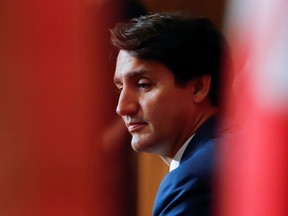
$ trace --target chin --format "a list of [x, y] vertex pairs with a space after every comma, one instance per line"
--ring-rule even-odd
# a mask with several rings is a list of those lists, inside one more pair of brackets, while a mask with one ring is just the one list
[[146, 139], [145, 141], [139, 138], [139, 136], [133, 136], [131, 142], [132, 149], [137, 152], [149, 152], [149, 144]]
[[144, 145], [137, 143], [131, 142], [131, 146], [134, 151], [137, 152], [145, 152], [145, 147], [142, 146]]

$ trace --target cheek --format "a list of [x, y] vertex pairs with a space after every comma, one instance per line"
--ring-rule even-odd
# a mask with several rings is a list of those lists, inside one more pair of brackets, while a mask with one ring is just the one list
[[142, 107], [144, 115], [144, 118], [148, 118], [147, 119], [152, 125], [153, 126], [157, 128], [160, 125], [162, 129], [166, 125], [170, 123], [170, 121], [175, 121], [172, 119], [176, 118], [177, 114], [179, 111], [177, 109], [177, 105], [174, 105], [175, 101], [172, 100], [173, 96], [174, 95], [164, 95], [162, 94], [158, 95], [156, 94], [152, 96], [154, 97], [150, 97], [149, 100], [146, 100]]
[[165, 106], [166, 108], [169, 104], [169, 98], [159, 92], [154, 92], [152, 93], [151, 93], [141, 100], [141, 105], [145, 118], [145, 116], [151, 120], [155, 121], [156, 120], [161, 120], [161, 118], [165, 112]]
[[187, 98], [185, 98], [183, 92], [173, 91], [168, 89], [164, 90], [161, 90], [152, 92], [146, 95], [140, 99], [140, 105], [143, 112], [143, 117], [145, 119], [156, 127], [156, 124], [164, 124], [160, 127], [166, 127], [163, 125], [177, 123], [177, 118], [181, 116], [187, 107], [185, 106]]
[[187, 98], [182, 96], [183, 95], [174, 95], [172, 94], [167, 97], [161, 99], [163, 100], [158, 100], [156, 105], [155, 103], [155, 109], [153, 113], [155, 115], [160, 116], [161, 119], [158, 119], [158, 122], [161, 122], [163, 128], [165, 128], [169, 131], [171, 131], [171, 129], [176, 130], [180, 127], [181, 127], [182, 123], [186, 121], [188, 117], [189, 109], [190, 106], [187, 103]]

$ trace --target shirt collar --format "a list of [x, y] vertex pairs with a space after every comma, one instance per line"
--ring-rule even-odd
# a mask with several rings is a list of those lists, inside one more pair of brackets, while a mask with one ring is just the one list
[[180, 166], [180, 161], [184, 152], [192, 138], [193, 138], [194, 134], [182, 145], [182, 146], [175, 155], [170, 164], [170, 167], [169, 172], [173, 171], [174, 169], [178, 168], [179, 164]]

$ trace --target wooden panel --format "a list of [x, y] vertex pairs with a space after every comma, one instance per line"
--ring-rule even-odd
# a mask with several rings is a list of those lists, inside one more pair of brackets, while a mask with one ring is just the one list
[[138, 160], [139, 158], [138, 169], [139, 170], [138, 177], [138, 216], [148, 216], [152, 214], [152, 210], [155, 197], [159, 185], [161, 181], [165, 175], [168, 171], [168, 167], [160, 157], [153, 155], [142, 153], [144, 154], [139, 154]]

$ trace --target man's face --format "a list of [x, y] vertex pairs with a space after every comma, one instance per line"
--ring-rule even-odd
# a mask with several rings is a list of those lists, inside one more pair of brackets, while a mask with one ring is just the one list
[[189, 133], [189, 128], [193, 119], [190, 118], [191, 112], [192, 96], [191, 87], [176, 85], [174, 77], [171, 71], [162, 64], [154, 61], [148, 61], [140, 60], [131, 56], [125, 51], [121, 50], [118, 56], [117, 61], [114, 79], [115, 84], [120, 92], [119, 99], [116, 111], [123, 119], [132, 137], [131, 146], [136, 151], [141, 151], [159, 154], [162, 156], [172, 156], [177, 150], [186, 140]]

